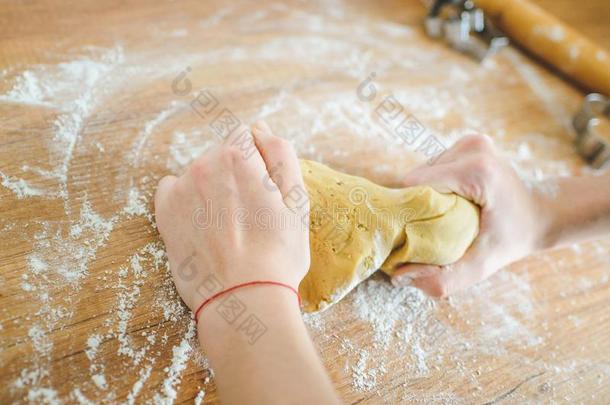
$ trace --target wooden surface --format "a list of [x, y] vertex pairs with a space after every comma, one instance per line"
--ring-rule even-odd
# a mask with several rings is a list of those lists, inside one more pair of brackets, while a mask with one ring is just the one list
[[[189, 316], [174, 293], [150, 212], [155, 183], [164, 173], [178, 173], [187, 162], [215, 142], [210, 118], [196, 115], [189, 103], [204, 88], [245, 123], [264, 117], [280, 135], [293, 139], [300, 155], [393, 186], [411, 167], [425, 160], [421, 153], [390, 134], [375, 117], [375, 107], [390, 93], [446, 146], [472, 130], [491, 134], [527, 181], [534, 181], [560, 175], [589, 173], [570, 146], [569, 117], [579, 104], [583, 94], [511, 47], [483, 67], [422, 35], [421, 22], [426, 9], [416, 1], [288, 3], [164, 1], [157, 2], [21, 1], [0, 4], [0, 240], [0, 402], [119, 402], [191, 402], [205, 390], [205, 401], [217, 402], [214, 384], [201, 356], [189, 351]], [[347, 403], [503, 403], [522, 402], [609, 403], [610, 395], [610, 241], [605, 240], [540, 254], [514, 265], [474, 289], [443, 301], [430, 301], [410, 290], [395, 290], [379, 275], [322, 315], [307, 318], [311, 333], [341, 394]], [[607, 47], [610, 36], [610, 3], [603, 0], [584, 2], [538, 0], [544, 6]], [[358, 84], [374, 71], [378, 98], [367, 102], [357, 97]], [[187, 68], [191, 92], [174, 79]]]

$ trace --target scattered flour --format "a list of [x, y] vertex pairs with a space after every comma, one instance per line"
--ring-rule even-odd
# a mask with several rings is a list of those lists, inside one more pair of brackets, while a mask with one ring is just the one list
[[187, 332], [179, 345], [173, 348], [173, 357], [170, 366], [165, 368], [165, 372], [167, 373], [167, 377], [163, 383], [162, 394], [156, 394], [154, 398], [155, 404], [172, 404], [176, 398], [176, 385], [180, 383], [182, 371], [186, 368], [186, 364], [189, 359], [190, 353], [192, 349], [190, 341], [196, 334], [196, 328], [193, 320], [189, 325]]
[[191, 133], [187, 134], [181, 131], [174, 132], [172, 142], [169, 149], [169, 157], [167, 163], [168, 168], [177, 174], [185, 167], [197, 157], [202, 154], [215, 144], [214, 142], [208, 139], [202, 141], [203, 130], [195, 130]]
[[376, 359], [369, 359], [370, 355], [366, 350], [361, 349], [359, 352], [358, 359], [355, 365], [352, 366], [352, 385], [357, 391], [364, 392], [373, 390], [377, 385], [378, 375], [386, 371], [383, 365], [378, 368], [368, 366], [369, 363], [375, 363]]
[[361, 320], [369, 322], [372, 326], [374, 335], [373, 340], [375, 346], [383, 347], [388, 345], [392, 339], [395, 326], [400, 322], [412, 322], [434, 306], [434, 301], [425, 297], [420, 290], [412, 288], [395, 288], [386, 282], [371, 279], [369, 282], [360, 284], [357, 289], [354, 299], [355, 312]]
[[12, 89], [7, 93], [0, 96], [0, 101], [37, 106], [42, 106], [66, 112], [74, 112], [75, 101], [81, 102], [90, 98], [78, 99], [84, 94], [93, 90], [98, 83], [114, 68], [124, 60], [122, 46], [118, 46], [91, 58], [84, 58], [52, 65], [39, 65], [25, 71], [16, 77]]
[[123, 210], [123, 212], [129, 216], [140, 216], [147, 215], [148, 211], [146, 205], [145, 206], [146, 201], [144, 197], [136, 187], [129, 188], [127, 204]]
[[[49, 149], [50, 170], [23, 164], [21, 169], [58, 182], [58, 187], [40, 188], [36, 179], [25, 181], [17, 173], [0, 172], [1, 184], [21, 200], [36, 197], [64, 199], [66, 220], [31, 222], [33, 251], [29, 253], [21, 280], [24, 296], [40, 305], [26, 331], [35, 353], [31, 366], [20, 371], [10, 388], [31, 402], [58, 403], [72, 401], [80, 403], [117, 402], [112, 383], [115, 376], [106, 374], [104, 352], [112, 351], [138, 372], [125, 402], [132, 404], [142, 402], [141, 394], [155, 367], [164, 370], [164, 378], [152, 402], [165, 404], [175, 402], [183, 373], [189, 362], [209, 371], [205, 384], [214, 376], [204, 355], [194, 348], [194, 327], [172, 285], [162, 244], [153, 242], [129, 254], [129, 259], [110, 273], [95, 274], [105, 287], [114, 289], [115, 304], [101, 328], [94, 330], [83, 344], [91, 381], [70, 391], [67, 398], [61, 398], [52, 386], [50, 358], [56, 349], [50, 334], [73, 318], [75, 303], [72, 299], [93, 274], [90, 270], [99, 250], [107, 244], [115, 228], [134, 217], [152, 218], [147, 206], [153, 190], [130, 185], [114, 193], [125, 198], [125, 206], [106, 216], [95, 211], [86, 194], [69, 194], [70, 167], [89, 119], [116, 90], [129, 91], [125, 83], [137, 77], [144, 81], [167, 77], [188, 65], [201, 67], [274, 61], [321, 67], [354, 83], [354, 89], [339, 89], [321, 99], [303, 94], [303, 87], [328, 86], [323, 82], [289, 79], [257, 109], [244, 113], [244, 122], [266, 117], [305, 154], [318, 157], [322, 148], [313, 144], [312, 137], [345, 129], [364, 142], [383, 136], [387, 131], [374, 116], [374, 105], [354, 101], [356, 83], [373, 71], [379, 74], [417, 74], [425, 66], [438, 66], [445, 54], [438, 47], [417, 45], [419, 29], [382, 21], [355, 25], [348, 38], [337, 28], [345, 13], [345, 7], [337, 2], [328, 17], [273, 2], [267, 11], [244, 16], [239, 33], [254, 35], [280, 29], [285, 35], [253, 48], [247, 43], [212, 49], [191, 55], [148, 58], [127, 54], [121, 45], [108, 49], [90, 49], [84, 57], [54, 65], [31, 66], [14, 76], [3, 70], [0, 80], [12, 83], [9, 90], [0, 96], [0, 102], [56, 112]], [[507, 296], [489, 296], [490, 283], [481, 284], [468, 295], [450, 299], [453, 319], [481, 322], [466, 331], [438, 315], [436, 303], [413, 288], [395, 289], [379, 276], [365, 282], [336, 307], [349, 309], [355, 320], [370, 329], [370, 343], [348, 341], [327, 327], [326, 314], [305, 315], [306, 324], [319, 339], [339, 339], [354, 391], [373, 392], [383, 383], [392, 360], [405, 359], [408, 378], [424, 377], [446, 362], [456, 365], [452, 372], [466, 374], [468, 357], [505, 355], [512, 361], [529, 361], [512, 346], [535, 347], [545, 340], [527, 330], [536, 302], [532, 299], [527, 281], [506, 272], [493, 282], [509, 285]], [[402, 105], [426, 124], [439, 123], [454, 114], [460, 115], [464, 128], [445, 132], [453, 141], [472, 129], [482, 130], [488, 124], [472, 113], [471, 100], [460, 91], [480, 73], [493, 72], [494, 64], [479, 70], [454, 63], [434, 76], [448, 78], [448, 83], [405, 87], [377, 86], [380, 94], [391, 90]], [[143, 167], [150, 157], [149, 148], [161, 128], [172, 132], [166, 164], [175, 174], [214, 143], [201, 127], [173, 129], [169, 122], [188, 105], [169, 98], [165, 107], [141, 124], [126, 156], [132, 167]], [[544, 147], [541, 135], [527, 138], [511, 150], [511, 158], [522, 177], [533, 182], [571, 173], [564, 161], [534, 162]], [[542, 101], [553, 118], [570, 128], [567, 115], [548, 87], [526, 61], [513, 54], [514, 68]], [[165, 321], [136, 332], [132, 324], [147, 293], [154, 297], [149, 316]], [[240, 18], [239, 8], [232, 5], [197, 23], [203, 29], [218, 28], [231, 17]], [[438, 392], [417, 394], [431, 402], [457, 402], [453, 395]], [[540, 31], [554, 41], [562, 41], [564, 33], [554, 27]], [[197, 31], [177, 28], [169, 33], [173, 42]], [[590, 289], [596, 280], [582, 278], [576, 287]], [[82, 394], [85, 387], [97, 390], [93, 401]], [[100, 141], [90, 143], [100, 153], [107, 151]], [[607, 246], [598, 245], [597, 255], [607, 257]], [[194, 403], [203, 402], [205, 390], [199, 390]], [[330, 147], [337, 158], [350, 153]], [[164, 275], [153, 287], [146, 283], [160, 274]], [[396, 138], [389, 138], [388, 149], [400, 144]], [[454, 350], [464, 350], [466, 354], [454, 358]], [[171, 351], [171, 359], [160, 356]], [[596, 55], [601, 60], [608, 56], [604, 53]], [[70, 207], [81, 207], [73, 214]], [[607, 275], [598, 282], [609, 282]], [[403, 399], [418, 401], [414, 396]]]
[[546, 85], [545, 79], [529, 64], [525, 62], [523, 56], [513, 50], [508, 50], [510, 51], [505, 53], [507, 57], [518, 72], [531, 89], [538, 97], [544, 105], [549, 113], [557, 122], [561, 123], [569, 135], [574, 133], [571, 120], [572, 114], [564, 109], [562, 105], [557, 100], [552, 89]]
[[197, 405], [201, 405], [202, 402], [205, 396], [205, 391], [201, 390], [200, 390], [194, 400], [194, 404]]
[[92, 380], [97, 387], [101, 389], [106, 390], [107, 389], [107, 385], [105, 377], [103, 374], [96, 374], [92, 375]]
[[183, 104], [176, 101], [171, 101], [167, 107], [167, 108], [158, 113], [154, 118], [144, 124], [144, 127], [136, 139], [135, 145], [133, 146], [131, 159], [134, 166], [137, 166], [141, 163], [144, 147], [156, 128], [165, 121], [180, 110], [184, 108]]
[[83, 405], [93, 405], [94, 403], [86, 397], [85, 396], [80, 390], [80, 389], [77, 388], [72, 391], [71, 396], [78, 404]]
[[66, 202], [66, 210], [68, 210], [67, 201], [69, 197], [67, 184], [69, 168], [79, 136], [88, 117], [99, 102], [103, 92], [101, 86], [110, 84], [107, 81], [113, 70], [122, 64], [124, 60], [123, 47], [118, 46], [101, 53], [93, 58], [79, 59], [54, 65], [40, 65], [25, 71], [14, 79], [13, 87], [6, 94], [0, 95], [0, 101], [22, 104], [29, 106], [44, 106], [60, 112], [53, 123], [54, 136], [49, 145], [51, 158], [58, 164], [51, 171], [34, 168], [32, 170], [59, 182], [57, 190], [40, 190], [28, 188], [26, 183], [19, 181], [9, 181], [7, 175], [2, 175], [4, 186], [12, 189], [18, 196], [23, 192], [35, 193], [34, 195], [48, 195], [62, 197]]
[[49, 88], [47, 86], [40, 83], [37, 75], [30, 71], [24, 71], [16, 80], [14, 86], [7, 94], [0, 96], [0, 100], [10, 102], [20, 103], [32, 105], [47, 105], [47, 103], [43, 100], [49, 92]]
[[136, 399], [145, 383], [150, 376], [153, 366], [149, 365], [139, 370], [139, 378], [133, 386], [128, 396], [127, 402], [129, 405], [133, 405], [136, 401]]
[[22, 179], [18, 179], [8, 176], [1, 172], [0, 173], [0, 177], [2, 180], [1, 185], [10, 190], [20, 199], [31, 197], [44, 196], [48, 195], [50, 192], [32, 186]]
[[[566, 145], [556, 138], [537, 133], [529, 133], [523, 135], [517, 144], [502, 144], [504, 153], [519, 176], [529, 188], [551, 196], [556, 196], [558, 191], [557, 180], [562, 177], [570, 176], [574, 174], [566, 160], [558, 159], [557, 155], [569, 157], [573, 156], [573, 150], [570, 145]], [[553, 155], [547, 158], [546, 154]]]
[[40, 354], [44, 356], [49, 356], [53, 347], [53, 344], [48, 337], [45, 331], [42, 327], [38, 325], [34, 325], [28, 330], [28, 335], [32, 340], [35, 350]]
[[[529, 284], [519, 277], [509, 272], [500, 272], [494, 282], [486, 281], [475, 287], [468, 293], [450, 297], [449, 319], [439, 319], [435, 302], [413, 287], [395, 288], [381, 275], [376, 275], [359, 285], [339, 306], [351, 306], [349, 313], [354, 313], [361, 322], [370, 327], [372, 344], [364, 348], [345, 338], [329, 332], [317, 314], [306, 316], [306, 322], [314, 332], [337, 342], [341, 348], [339, 353], [346, 359], [346, 371], [351, 375], [353, 389], [358, 392], [367, 392], [379, 389], [390, 365], [407, 370], [413, 379], [428, 375], [433, 371], [444, 367], [455, 347], [468, 347], [473, 358], [477, 356], [497, 355], [521, 357], [519, 353], [515, 352], [512, 345], [519, 344], [528, 347], [540, 345], [544, 339], [530, 332], [524, 321], [530, 320], [534, 309]], [[467, 334], [451, 325], [451, 318], [463, 316], [470, 328]], [[494, 283], [506, 284], [506, 296], [489, 293]], [[398, 367], [395, 363], [396, 359], [406, 359]], [[508, 294], [514, 305], [506, 306]], [[470, 319], [478, 319], [476, 324], [471, 324]]]
[[46, 388], [40, 387], [42, 388], [37, 388], [29, 390], [27, 396], [27, 400], [31, 402], [31, 403], [38, 402], [56, 405], [62, 404], [58, 396], [56, 391], [50, 388]]

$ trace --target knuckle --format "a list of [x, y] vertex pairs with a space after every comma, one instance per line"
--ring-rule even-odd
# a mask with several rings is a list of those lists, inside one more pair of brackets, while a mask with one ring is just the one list
[[171, 195], [170, 190], [172, 189], [176, 179], [172, 176], [165, 176], [159, 180], [155, 193], [154, 198], [155, 206], [158, 207], [166, 197], [168, 194]]
[[239, 163], [243, 160], [243, 153], [240, 149], [240, 148], [234, 145], [229, 145], [224, 148], [223, 153], [224, 158], [226, 162], [232, 165]]
[[177, 179], [173, 176], [164, 176], [159, 182], [154, 197], [154, 209], [155, 221], [160, 232], [164, 231], [166, 213], [171, 206]]
[[189, 169], [192, 176], [197, 179], [205, 178], [209, 172], [210, 168], [207, 157], [201, 156], [192, 162]]
[[231, 166], [235, 167], [236, 166], [241, 166], [245, 164], [247, 160], [245, 152], [237, 146], [229, 146], [227, 153]]
[[484, 200], [483, 196], [485, 195], [484, 191], [484, 187], [483, 187], [477, 182], [472, 181], [468, 181], [463, 183], [461, 187], [461, 192], [469, 198], [478, 203], [479, 202]]
[[169, 176], [165, 176], [159, 180], [156, 193], [157, 195], [161, 195], [171, 188], [175, 180], [175, 176], [171, 176], [167, 175]]
[[449, 284], [444, 278], [438, 276], [430, 277], [427, 290], [428, 295], [432, 297], [439, 298], [447, 297], [450, 293], [450, 289]]
[[493, 142], [489, 136], [481, 134], [472, 135], [466, 136], [463, 140], [464, 144], [470, 149], [476, 151], [489, 152], [493, 151]]

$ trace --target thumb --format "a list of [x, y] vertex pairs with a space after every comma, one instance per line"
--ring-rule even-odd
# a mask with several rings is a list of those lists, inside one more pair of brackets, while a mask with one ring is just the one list
[[[404, 273], [397, 274], [395, 277], [401, 277], [401, 282], [406, 283], [401, 285], [409, 285], [417, 288], [423, 291], [426, 295], [439, 298], [447, 296], [461, 289], [461, 272], [456, 272], [456, 268], [464, 268], [461, 266], [457, 267], [457, 262], [455, 265], [437, 266], [428, 266], [432, 269], [423, 275], [419, 275], [411, 269], [400, 268]], [[392, 284], [396, 285], [393, 277]], [[410, 267], [415, 265], [407, 265], [406, 267]]]
[[401, 287], [414, 285], [414, 280], [419, 278], [428, 277], [436, 274], [442, 270], [441, 266], [422, 264], [417, 264], [405, 264], [397, 267], [391, 277], [392, 284], [396, 287]]
[[422, 265], [406, 265], [397, 270], [392, 279], [392, 283], [396, 286], [412, 286], [421, 290], [430, 297], [445, 297], [463, 288], [462, 277], [462, 271], [456, 271], [465, 267], [459, 262], [452, 265], [440, 266]]

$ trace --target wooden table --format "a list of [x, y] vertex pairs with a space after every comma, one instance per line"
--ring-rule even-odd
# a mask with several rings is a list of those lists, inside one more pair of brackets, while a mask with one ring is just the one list
[[[218, 401], [212, 378], [191, 336], [189, 316], [174, 292], [152, 216], [151, 197], [160, 176], [177, 172], [216, 141], [209, 116], [196, 114], [190, 104], [204, 88], [245, 124], [264, 117], [279, 135], [292, 139], [301, 156], [393, 186], [410, 168], [424, 160], [422, 154], [387, 131], [375, 116], [375, 107], [390, 94], [446, 147], [470, 130], [490, 133], [526, 180], [532, 183], [558, 175], [588, 173], [571, 146], [569, 119], [584, 94], [512, 47], [482, 66], [425, 37], [420, 26], [426, 9], [417, 1], [300, 2], [92, 1], [6, 2], [0, 6], [0, 278], [0, 402], [167, 402]], [[343, 398], [350, 403], [497, 403], [528, 402], [609, 403], [610, 397], [610, 240], [539, 254], [514, 265], [469, 291], [436, 303], [409, 289], [392, 289], [386, 278], [376, 276], [327, 312], [306, 317], [314, 339]], [[599, 0], [576, 5], [570, 1], [537, 1], [606, 46], [610, 40], [610, 2]], [[368, 101], [358, 97], [357, 86], [373, 72], [377, 95]]]

